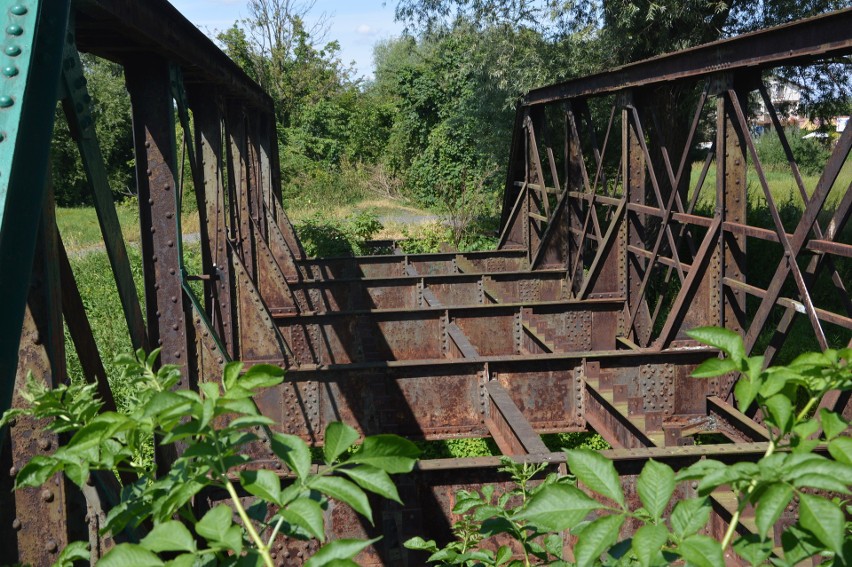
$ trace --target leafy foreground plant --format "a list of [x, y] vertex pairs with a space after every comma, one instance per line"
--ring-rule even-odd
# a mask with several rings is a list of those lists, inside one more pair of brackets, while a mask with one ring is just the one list
[[[676, 473], [667, 465], [649, 459], [635, 484], [642, 506], [633, 510], [628, 506], [614, 464], [596, 452], [585, 449], [565, 450], [571, 478], [551, 474], [534, 486], [529, 481], [544, 468], [505, 459], [503, 471], [509, 472], [517, 488], [496, 498], [494, 486], [485, 486], [481, 492], [459, 491], [453, 513], [462, 516], [453, 529], [456, 540], [443, 547], [418, 537], [404, 543], [409, 548], [432, 553], [427, 561], [444, 565], [526, 566], [533, 564], [566, 565], [665, 565], [679, 561], [702, 567], [723, 566], [729, 549], [750, 565], [792, 566], [815, 556], [826, 565], [852, 565], [852, 524], [846, 521], [852, 510], [846, 499], [852, 479], [852, 439], [846, 434], [849, 424], [839, 415], [824, 408], [813, 414], [826, 392], [852, 390], [852, 349], [803, 354], [787, 366], [763, 369], [763, 356], [747, 357], [740, 336], [717, 327], [694, 329], [689, 336], [721, 350], [725, 357], [706, 360], [692, 375], [697, 378], [710, 378], [736, 371], [742, 375], [734, 390], [739, 410], [745, 412], [756, 402], [770, 436], [764, 456], [757, 462], [741, 462], [730, 465], [708, 458]], [[737, 509], [721, 542], [701, 533], [711, 517], [710, 494], [727, 486], [736, 495]], [[774, 526], [793, 499], [798, 502], [798, 521], [782, 533], [780, 550], [775, 549]], [[694, 482], [699, 497], [679, 500], [669, 515], [665, 515], [679, 482]], [[757, 533], [741, 536], [735, 532], [744, 511], [753, 506]], [[485, 538], [506, 534], [516, 543], [493, 551], [482, 547]], [[577, 537], [572, 559], [565, 556], [565, 530]], [[619, 540], [621, 529], [628, 520], [638, 527], [631, 538]]]
[[[25, 397], [31, 407], [7, 411], [0, 425], [23, 414], [52, 420], [48, 428], [71, 439], [50, 456], [35, 456], [16, 476], [15, 488], [39, 486], [59, 471], [81, 488], [93, 470], [132, 472], [139, 480], [123, 487], [120, 503], [109, 511], [104, 529], [115, 536], [129, 529], [151, 529], [138, 543], [121, 543], [98, 562], [103, 566], [273, 565], [270, 548], [279, 534], [302, 539], [325, 540], [323, 511], [331, 498], [343, 502], [372, 522], [371, 510], [365, 490], [400, 503], [398, 493], [389, 475], [410, 472], [420, 451], [410, 442], [394, 435], [368, 436], [357, 448], [358, 432], [343, 423], [332, 423], [326, 428], [323, 455], [326, 467], [313, 473], [309, 446], [296, 436], [269, 432], [272, 421], [260, 414], [252, 398], [262, 389], [282, 383], [282, 369], [260, 364], [242, 373], [242, 363], [228, 363], [221, 383], [202, 383], [199, 392], [172, 389], [180, 379], [178, 368], [168, 365], [154, 371], [158, 350], [146, 357], [141, 350], [135, 356], [121, 356], [120, 363], [131, 373], [138, 373], [141, 386], [130, 401], [128, 413], [101, 412], [94, 385], [76, 384], [49, 389], [29, 375]], [[252, 461], [244, 452], [247, 444], [260, 440], [253, 430], [265, 428], [271, 451], [295, 474], [295, 480], [283, 488], [280, 477], [270, 470], [242, 471], [237, 476], [232, 469]], [[351, 559], [374, 541], [343, 539], [325, 544], [305, 565], [356, 565]], [[167, 471], [158, 471], [154, 461], [142, 457], [153, 436], [161, 448], [180, 442], [186, 448]], [[196, 519], [191, 499], [210, 486], [224, 489], [230, 497], [229, 505], [220, 504]], [[57, 564], [66, 565], [90, 557], [83, 542], [74, 542], [63, 551]], [[243, 506], [238, 488], [257, 498], [250, 507]], [[235, 511], [242, 522], [232, 520]]]

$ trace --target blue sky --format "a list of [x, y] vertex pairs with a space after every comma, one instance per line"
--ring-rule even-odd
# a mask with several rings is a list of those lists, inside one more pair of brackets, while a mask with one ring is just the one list
[[[355, 61], [356, 75], [370, 77], [373, 71], [372, 48], [378, 41], [401, 35], [402, 25], [394, 21], [395, 0], [317, 0], [314, 6], [307, 19], [317, 19], [323, 13], [329, 17], [329, 28], [326, 41], [337, 40], [341, 46], [341, 58], [346, 63]], [[215, 31], [229, 27], [236, 21], [248, 15], [245, 0], [170, 0], [172, 4], [190, 20], [209, 35], [214, 35]]]

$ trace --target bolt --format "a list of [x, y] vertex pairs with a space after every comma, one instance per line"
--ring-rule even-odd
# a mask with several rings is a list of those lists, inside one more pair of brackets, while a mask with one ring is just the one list
[[6, 108], [11, 107], [14, 103], [14, 101], [12, 97], [7, 95], [3, 95], [1, 96], [0, 97], [0, 108]]
[[22, 27], [18, 25], [14, 24], [10, 25], [6, 28], [6, 30], [7, 34], [14, 36], [18, 36], [22, 35], [23, 31]]
[[48, 502], [52, 502], [54, 498], [54, 497], [53, 493], [49, 490], [48, 489], [44, 489], [41, 493], [41, 497], [43, 501]]
[[24, 6], [21, 4], [17, 4], [13, 6], [10, 10], [13, 15], [21, 16], [26, 14], [28, 13], [28, 9]]
[[12, 522], [12, 528], [16, 531], [20, 530], [22, 526], [21, 521], [17, 518], [15, 518]]
[[6, 55], [12, 57], [16, 57], [20, 55], [21, 51], [20, 47], [12, 45], [13, 46], [6, 46], [5, 51]]
[[56, 553], [58, 549], [58, 547], [57, 543], [53, 540], [49, 540], [45, 546], [45, 548], [48, 552], [52, 553]]
[[10, 77], [10, 78], [15, 76], [18, 75], [19, 71], [17, 67], [13, 66], [10, 65], [3, 68], [2, 72], [6, 77]]
[[10, 477], [14, 477], [17, 475], [18, 471], [17, 467], [13, 466], [12, 466], [9, 471], [9, 473]]

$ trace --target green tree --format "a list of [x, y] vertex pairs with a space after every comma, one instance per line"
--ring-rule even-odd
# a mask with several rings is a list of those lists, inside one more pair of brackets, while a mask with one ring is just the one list
[[[130, 101], [124, 85], [123, 68], [119, 65], [84, 53], [81, 57], [91, 100], [91, 110], [99, 143], [104, 159], [111, 188], [117, 198], [131, 193], [133, 185], [133, 146]], [[92, 197], [86, 175], [81, 162], [77, 143], [69, 129], [62, 107], [58, 105], [56, 111], [56, 125], [52, 142], [51, 164], [55, 186], [57, 204], [61, 206], [76, 206], [92, 204]]]

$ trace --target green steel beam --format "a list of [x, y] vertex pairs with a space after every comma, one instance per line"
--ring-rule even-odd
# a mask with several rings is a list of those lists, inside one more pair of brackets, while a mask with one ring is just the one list
[[94, 121], [90, 109], [91, 101], [73, 33], [70, 29], [66, 39], [64, 66], [62, 73], [63, 108], [71, 131], [76, 140], [82, 161], [94, 198], [94, 202], [106, 250], [112, 269], [131, 340], [134, 349], [149, 349], [146, 331], [139, 298], [132, 275], [130, 263], [114, 203], [102, 152], [98, 142]]
[[46, 186], [50, 141], [52, 136], [61, 65], [71, 0], [0, 0], [0, 21], [3, 25], [0, 58], [0, 176], [0, 293], [4, 306], [0, 324], [0, 413], [10, 406], [18, 358], [18, 351], [33, 260], [40, 214]]

